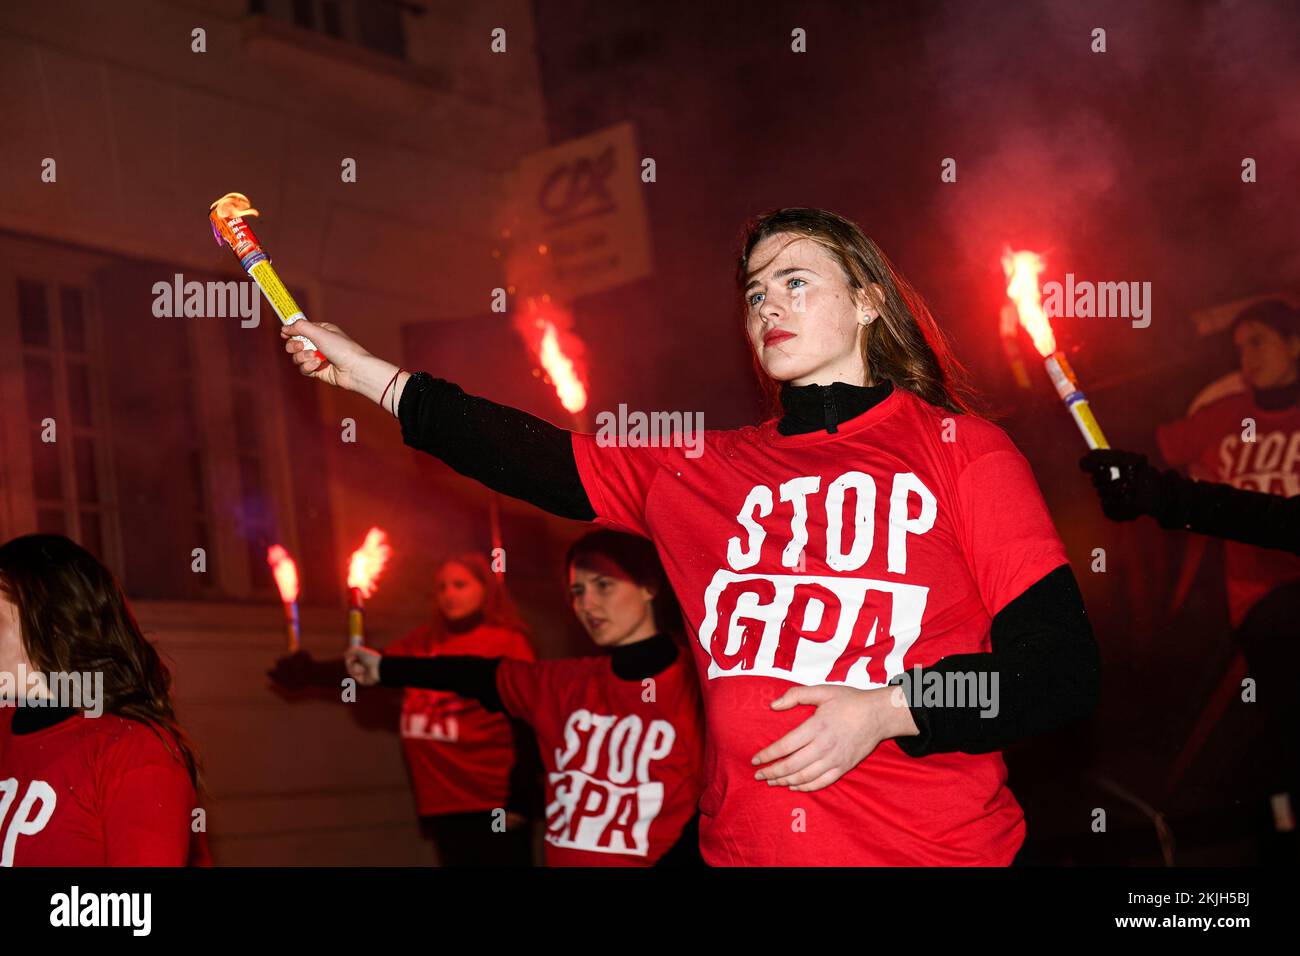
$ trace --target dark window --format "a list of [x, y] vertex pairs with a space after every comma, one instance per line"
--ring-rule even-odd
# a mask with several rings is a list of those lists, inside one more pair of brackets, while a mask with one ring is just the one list
[[96, 466], [95, 442], [87, 437], [76, 437], [74, 444], [74, 449], [77, 495], [79, 501], [85, 503], [95, 503], [99, 501], [99, 483]]
[[331, 2], [331, 0], [322, 0], [321, 10], [322, 16], [322, 29], [328, 34], [337, 38], [342, 38], [342, 33], [339, 6], [337, 2]]
[[56, 418], [52, 362], [46, 358], [29, 355], [24, 360], [24, 368], [26, 380], [28, 411], [34, 422], [39, 426], [40, 421], [47, 417]]
[[23, 345], [48, 348], [50, 344], [50, 335], [45, 286], [39, 282], [19, 280], [18, 285], [19, 309], [21, 338]]
[[98, 513], [91, 511], [82, 511], [80, 515], [80, 526], [79, 543], [97, 557], [104, 558], [101, 521]]
[[[24, 383], [36, 526], [39, 530], [69, 535], [101, 557], [112, 560], [106, 552], [106, 508], [111, 507], [111, 498], [99, 473], [100, 449], [107, 439], [99, 431], [101, 417], [97, 411], [100, 373], [90, 346], [91, 334], [84, 290], [75, 286], [21, 278], [17, 284], [23, 354]], [[48, 418], [54, 420], [53, 441], [45, 440], [49, 432], [42, 422]]]
[[[246, 328], [237, 322], [227, 322], [225, 328], [230, 374], [229, 390], [234, 439], [239, 479], [240, 529], [247, 555], [250, 593], [256, 595], [269, 593], [274, 586], [265, 558], [267, 548], [278, 541], [288, 545], [273, 503], [271, 475], [273, 466], [266, 457], [265, 441], [269, 439], [267, 416], [274, 400], [273, 388], [281, 349], [279, 336], [269, 334], [266, 327]], [[296, 301], [303, 305], [306, 301], [296, 290], [290, 290]]]
[[318, 32], [396, 58], [405, 58], [406, 52], [402, 13], [403, 6], [418, 10], [412, 4], [395, 0], [252, 0], [249, 5], [250, 14], [267, 16], [293, 24], [302, 29]]
[[90, 338], [103, 357], [95, 356], [106, 380], [107, 415], [95, 416], [98, 429], [111, 420], [111, 472], [106, 469], [110, 459], [103, 445], [96, 449], [96, 469], [104, 480], [96, 491], [101, 500], [112, 494], [121, 555], [117, 569], [131, 598], [180, 599], [199, 595], [214, 576], [220, 584], [224, 570], [218, 556], [208, 551], [206, 575], [191, 571], [192, 551], [197, 545], [190, 532], [196, 514], [207, 514], [208, 502], [195, 498], [187, 474], [186, 450], [203, 442], [189, 354], [189, 326], [210, 319], [154, 316], [152, 287], [180, 270], [161, 263], [115, 260], [98, 270], [94, 300], [102, 305], [101, 328], [112, 333]]
[[387, 0], [360, 1], [355, 3], [359, 42], [368, 48], [390, 56], [401, 58], [405, 57], [405, 46], [400, 11], [397, 5]]
[[89, 367], [85, 362], [76, 362], [68, 361], [65, 367], [69, 408], [72, 423], [76, 426], [89, 427], [93, 425], [91, 377]]
[[64, 350], [69, 353], [83, 353], [87, 351], [82, 291], [73, 287], [61, 286], [60, 291], [61, 312], [64, 338]]
[[33, 483], [34, 497], [38, 503], [49, 503], [61, 506], [63, 495], [63, 486], [59, 447], [57, 443], [42, 441], [41, 427], [37, 426], [32, 432], [31, 452], [33, 472]]

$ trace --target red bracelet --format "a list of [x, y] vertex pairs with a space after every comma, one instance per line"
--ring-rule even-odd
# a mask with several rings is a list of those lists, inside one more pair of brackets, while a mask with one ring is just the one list
[[[403, 370], [399, 367], [397, 371], [386, 386], [382, 394], [381, 393], [380, 406], [382, 407], [385, 398], [389, 390]], [[394, 415], [396, 415], [396, 408], [392, 410]]]

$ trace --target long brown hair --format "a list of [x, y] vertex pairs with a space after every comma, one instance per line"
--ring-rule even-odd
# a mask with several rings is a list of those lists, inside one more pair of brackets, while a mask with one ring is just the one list
[[113, 573], [86, 550], [66, 537], [50, 534], [35, 534], [17, 537], [0, 546], [0, 592], [17, 607], [22, 646], [34, 670], [44, 673], [94, 673], [103, 675], [104, 711], [147, 725], [184, 764], [196, 789], [199, 785], [199, 768], [196, 752], [175, 717], [171, 674], [153, 644], [145, 638]]
[[[517, 630], [530, 637], [529, 630], [509, 593], [484, 556], [477, 552], [459, 553], [441, 558], [434, 566], [434, 580], [449, 564], [457, 564], [465, 567], [484, 589], [484, 599], [481, 609], [483, 623]], [[432, 627], [434, 639], [441, 640], [448, 635], [447, 623], [435, 600]]]
[[[754, 247], [767, 236], [783, 233], [812, 240], [827, 249], [839, 262], [853, 291], [862, 290], [881, 314], [865, 328], [861, 346], [864, 365], [877, 383], [885, 379], [936, 406], [955, 413], [978, 414], [976, 397], [964, 371], [922, 298], [873, 241], [855, 223], [826, 210], [801, 207], [791, 207], [767, 211], [749, 220], [744, 229], [736, 277], [741, 294], [742, 316], [746, 314], [744, 290], [752, 277], [750, 259]], [[751, 348], [751, 355], [771, 413], [779, 408], [779, 385], [763, 371], [756, 352]], [[883, 302], [872, 287], [874, 283], [883, 291]]]

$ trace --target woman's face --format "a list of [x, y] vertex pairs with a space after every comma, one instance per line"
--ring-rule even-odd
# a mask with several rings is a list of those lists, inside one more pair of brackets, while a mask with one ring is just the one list
[[30, 669], [30, 663], [21, 640], [21, 632], [17, 605], [12, 602], [0, 591], [0, 673], [16, 675], [20, 664]]
[[655, 632], [652, 604], [655, 593], [635, 582], [611, 560], [599, 555], [584, 557], [584, 566], [570, 566], [570, 592], [574, 611], [594, 643], [602, 647], [613, 647], [652, 636]]
[[1252, 321], [1245, 321], [1235, 329], [1233, 337], [1239, 358], [1240, 369], [1248, 384], [1254, 388], [1269, 388], [1293, 383], [1297, 377], [1297, 362], [1300, 358], [1300, 336], [1285, 337], [1268, 324]]
[[435, 602], [438, 609], [445, 619], [452, 621], [462, 619], [480, 610], [485, 600], [485, 588], [466, 566], [455, 562], [449, 562], [442, 567], [435, 578]]
[[[39, 673], [33, 674], [33, 666], [21, 639], [21, 627], [18, 607], [0, 591], [0, 674], [11, 675], [10, 680], [19, 693], [29, 697], [50, 698], [50, 691], [45, 675]], [[27, 672], [26, 683], [18, 681], [19, 667], [25, 668]], [[34, 676], [36, 683], [31, 684]]]
[[755, 246], [749, 259], [751, 270], [745, 295], [747, 334], [764, 371], [775, 380], [796, 385], [823, 384], [840, 381], [856, 385], [867, 384], [860, 345], [864, 324], [878, 315], [878, 311], [860, 291], [856, 296], [842, 267], [828, 249], [809, 239], [782, 232], [766, 237]]

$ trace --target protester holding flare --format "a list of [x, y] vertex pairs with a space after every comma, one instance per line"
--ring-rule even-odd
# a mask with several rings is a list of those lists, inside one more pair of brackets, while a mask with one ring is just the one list
[[1259, 700], [1275, 727], [1284, 750], [1274, 762], [1281, 788], [1293, 799], [1300, 793], [1300, 312], [1286, 300], [1266, 299], [1240, 311], [1228, 329], [1247, 388], [1211, 401], [1187, 417], [1161, 426], [1155, 433], [1164, 459], [1176, 468], [1192, 466], [1217, 480], [1201, 482], [1150, 464], [1145, 455], [1124, 451], [1093, 451], [1082, 459], [1079, 466], [1092, 474], [1106, 516], [1120, 522], [1150, 514], [1166, 530], [1186, 530], [1225, 539], [1225, 573], [1233, 638], [1259, 687]]
[[[528, 819], [539, 811], [538, 765], [532, 735], [527, 726], [486, 709], [469, 696], [410, 687], [404, 694], [399, 729], [423, 832], [435, 843], [441, 865], [529, 865], [531, 856]], [[461, 655], [531, 661], [534, 657], [526, 629], [510, 597], [481, 554], [465, 553], [440, 561], [434, 570], [435, 608], [429, 624], [420, 625], [387, 647], [387, 652], [422, 658]], [[346, 675], [342, 659], [316, 661], [304, 651], [280, 659], [268, 676], [287, 688], [311, 684], [338, 687]]]
[[[1119, 522], [1150, 514], [1166, 529], [1189, 530], [1234, 541], [1229, 549], [1226, 576], [1234, 627], [1242, 622], [1252, 607], [1279, 586], [1300, 580], [1300, 557], [1263, 551], [1259, 548], [1300, 553], [1300, 500], [1300, 423], [1300, 311], [1283, 300], [1265, 300], [1242, 310], [1231, 323], [1230, 332], [1247, 388], [1211, 401], [1187, 417], [1161, 426], [1155, 433], [1164, 459], [1174, 467], [1194, 466], [1217, 481], [1196, 481], [1150, 465], [1145, 455], [1116, 450], [1093, 451], [1080, 460], [1080, 468], [1091, 473], [1107, 516]], [[1244, 438], [1245, 422], [1254, 423], [1250, 436]]]
[[[155, 648], [143, 635], [113, 574], [83, 548], [61, 535], [40, 534], [14, 538], [0, 547], [0, 680], [23, 673], [41, 675], [24, 707], [6, 699], [0, 707], [0, 866], [164, 866], [211, 865], [204, 829], [194, 830], [198, 769], [194, 750], [175, 718], [170, 674]], [[81, 701], [60, 699], [54, 692], [66, 675], [81, 677]], [[50, 675], [61, 675], [54, 687]]]
[[[295, 340], [285, 344], [303, 373], [376, 400], [400, 419], [404, 440], [493, 488], [558, 514], [651, 538], [683, 607], [708, 715], [700, 846], [708, 863], [750, 865], [1003, 865], [1012, 862], [1025, 837], [1024, 815], [1008, 787], [1000, 749], [1091, 714], [1099, 694], [1099, 657], [1076, 582], [1029, 465], [1003, 431], [972, 412], [943, 338], [922, 301], [857, 225], [824, 210], [793, 208], [762, 215], [748, 225], [737, 266], [744, 327], [762, 383], [784, 412], [758, 426], [706, 433], [703, 456], [687, 457], [682, 448], [599, 442], [594, 435], [569, 433], [517, 410], [470, 396], [448, 381], [402, 370], [366, 352], [336, 326], [298, 322], [281, 335], [307, 334], [330, 364]], [[988, 689], [980, 700], [928, 692], [936, 682]]]
[[382, 654], [365, 648], [348, 651], [349, 670], [362, 684], [438, 688], [476, 699], [487, 709], [525, 719], [534, 729], [547, 776], [546, 860], [551, 866], [611, 866], [686, 865], [699, 864], [697, 806], [701, 788], [702, 716], [696, 680], [679, 645], [680, 611], [651, 545], [642, 539], [609, 530], [586, 534], [569, 549], [565, 564], [573, 610], [593, 641], [610, 654], [601, 657], [533, 662], [495, 658], [441, 656], [433, 659], [403, 656], [399, 646]]

